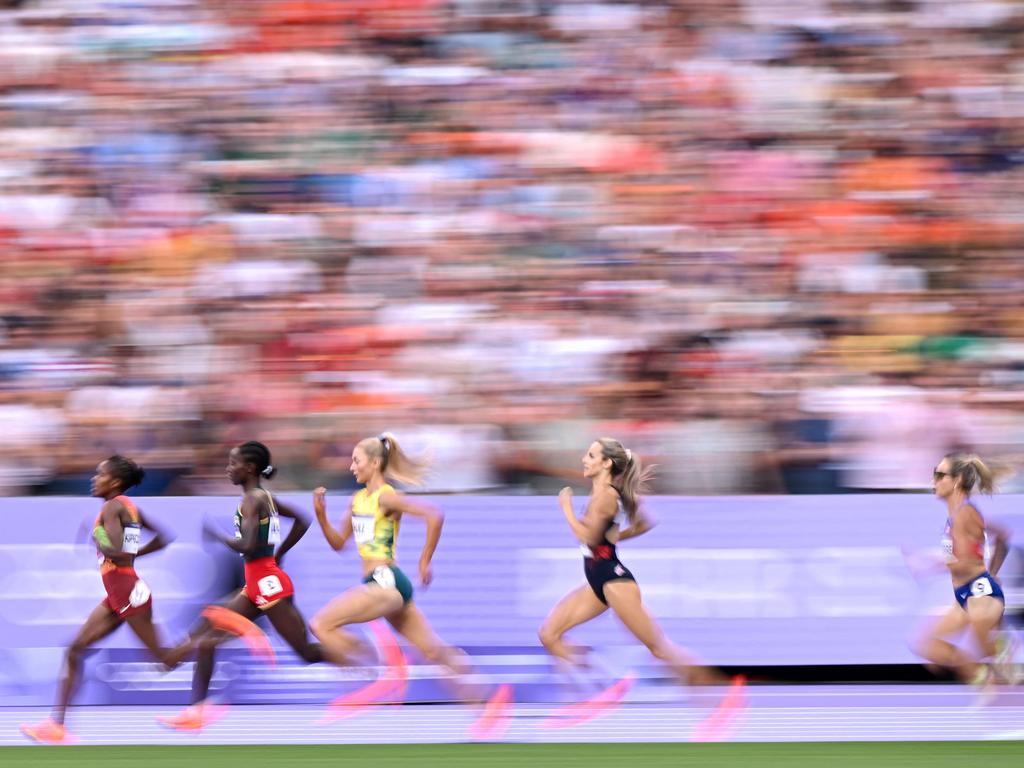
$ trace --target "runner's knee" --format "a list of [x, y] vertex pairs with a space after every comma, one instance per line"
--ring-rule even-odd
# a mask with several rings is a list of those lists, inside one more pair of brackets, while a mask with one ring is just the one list
[[542, 645], [549, 650], [558, 644], [561, 639], [561, 634], [553, 627], [547, 624], [543, 624], [538, 631], [538, 637]]
[[322, 641], [334, 628], [322, 617], [317, 614], [310, 622], [310, 630], [315, 637]]

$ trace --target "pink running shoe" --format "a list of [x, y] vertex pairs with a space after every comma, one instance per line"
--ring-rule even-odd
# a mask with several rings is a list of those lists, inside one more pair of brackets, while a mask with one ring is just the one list
[[634, 679], [632, 675], [628, 675], [586, 701], [572, 704], [562, 707], [541, 723], [540, 727], [546, 729], [557, 729], [569, 727], [592, 720], [618, 707], [632, 686]]
[[745, 676], [737, 675], [733, 679], [730, 687], [712, 713], [696, 726], [690, 740], [703, 742], [724, 741], [731, 732], [731, 727], [746, 707]]
[[401, 702], [407, 689], [408, 673], [407, 661], [394, 635], [383, 622], [374, 621], [368, 626], [375, 635], [381, 659], [386, 664], [386, 671], [377, 679], [361, 688], [336, 698], [329, 703], [327, 711], [318, 722], [325, 725], [336, 720], [351, 717], [369, 707], [380, 704]]
[[467, 734], [472, 738], [478, 740], [500, 740], [506, 733], [511, 721], [512, 685], [503, 683], [496, 691], [487, 702], [480, 716], [470, 728]]

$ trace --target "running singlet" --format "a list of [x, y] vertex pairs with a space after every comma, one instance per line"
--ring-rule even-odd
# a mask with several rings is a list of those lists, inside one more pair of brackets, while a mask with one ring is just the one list
[[364, 488], [353, 496], [351, 521], [353, 533], [361, 557], [366, 560], [380, 560], [393, 561], [395, 557], [395, 548], [400, 521], [386, 516], [380, 506], [379, 500], [382, 493], [395, 491], [392, 486], [385, 484], [371, 494]]
[[[139, 550], [141, 535], [141, 526], [139, 513], [137, 508], [129, 497], [121, 495], [113, 499], [122, 503], [129, 513], [131, 522], [123, 525], [123, 539], [121, 543], [122, 554], [136, 556]], [[102, 523], [102, 509], [94, 522], [93, 537], [98, 541], [102, 541], [109, 546], [113, 546]], [[97, 557], [102, 574], [119, 567], [97, 547]]]
[[[276, 548], [282, 539], [279, 514], [272, 496], [266, 489], [260, 488], [267, 498], [269, 511], [261, 513], [258, 521], [257, 544], [252, 554], [244, 555], [246, 560], [244, 568], [245, 578], [244, 592], [253, 604], [261, 610], [267, 610], [279, 602], [294, 595], [294, 587], [290, 578], [278, 565], [275, 558]], [[238, 540], [242, 537], [242, 502], [240, 502], [234, 514], [235, 535]]]
[[[954, 553], [954, 544], [952, 536], [952, 519], [947, 517], [942, 536], [940, 541], [943, 554], [947, 563], [952, 563], [957, 559]], [[973, 542], [969, 552], [984, 563], [985, 559], [985, 543], [984, 538], [982, 540]], [[970, 501], [966, 501], [956, 510], [958, 511], [967, 505], [973, 506]], [[984, 521], [982, 517], [982, 523], [984, 527]], [[980, 511], [978, 511], [980, 517]]]
[[580, 549], [585, 558], [591, 558], [601, 560], [609, 560], [616, 559], [615, 545], [607, 539], [607, 533], [611, 528], [617, 526], [621, 529], [627, 524], [628, 518], [620, 499], [616, 514], [609, 520], [603, 533], [601, 542], [593, 547], [581, 542]]
[[[281, 529], [279, 516], [272, 495], [264, 489], [260, 488], [266, 495], [269, 505], [269, 514], [265, 517], [259, 517], [258, 542], [255, 551], [247, 557], [252, 560], [275, 556], [276, 546], [281, 543]], [[235, 538], [242, 539], [242, 502], [239, 503], [234, 516]]]
[[[134, 559], [140, 549], [141, 529], [140, 515], [137, 508], [129, 497], [122, 495], [114, 498], [122, 503], [128, 511], [131, 522], [123, 524], [123, 536], [121, 544], [121, 554], [131, 556], [132, 563], [119, 565], [98, 550], [98, 557], [103, 585], [107, 595], [104, 602], [114, 614], [120, 618], [124, 618], [149, 610], [152, 605], [152, 597], [149, 587], [137, 574], [134, 568]], [[111, 547], [109, 536], [102, 524], [102, 510], [94, 523], [93, 537]]]
[[586, 579], [597, 598], [603, 603], [607, 604], [605, 585], [613, 581], [635, 581], [633, 574], [619, 561], [614, 543], [608, 540], [607, 533], [613, 526], [624, 527], [628, 522], [628, 516], [623, 508], [620, 499], [616, 514], [609, 520], [602, 535], [602, 542], [592, 547], [581, 542], [580, 548], [584, 555], [584, 569]]

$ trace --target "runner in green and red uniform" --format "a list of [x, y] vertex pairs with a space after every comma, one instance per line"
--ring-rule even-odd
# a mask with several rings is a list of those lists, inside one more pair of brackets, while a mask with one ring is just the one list
[[[250, 621], [264, 613], [287, 644], [307, 663], [316, 663], [326, 659], [320, 645], [310, 641], [305, 620], [293, 602], [294, 589], [290, 577], [279, 567], [284, 555], [302, 538], [309, 526], [309, 520], [300, 512], [276, 500], [261, 485], [261, 478], [271, 478], [275, 473], [267, 446], [254, 440], [231, 449], [226, 472], [230, 481], [243, 489], [243, 496], [235, 513], [235, 536], [231, 539], [212, 527], [206, 531], [245, 558], [245, 587], [225, 604], [224, 608]], [[192, 705], [173, 717], [159, 719], [164, 725], [181, 730], [197, 731], [216, 716], [217, 709], [209, 706], [206, 701], [213, 672], [216, 646], [230, 637], [203, 621], [188, 640], [174, 652], [181, 656], [193, 647], [199, 648], [192, 684]], [[282, 540], [280, 516], [294, 521], [287, 536]], [[346, 661], [327, 654], [330, 660], [343, 665]]]

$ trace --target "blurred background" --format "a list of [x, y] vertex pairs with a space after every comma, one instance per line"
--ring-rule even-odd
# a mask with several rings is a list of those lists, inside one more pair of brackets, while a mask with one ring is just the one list
[[271, 446], [280, 489], [345, 488], [352, 444], [387, 428], [434, 459], [431, 492], [548, 493], [578, 474], [581, 454], [595, 437], [610, 434], [661, 468], [654, 491], [685, 495], [920, 491], [930, 487], [930, 470], [945, 451], [966, 446], [1010, 466], [1024, 450], [1024, 260], [1020, 255], [1024, 222], [1024, 3], [1008, 0], [700, 0], [609, 3], [535, 0], [7, 0], [0, 2], [0, 475], [1, 495], [82, 494], [98, 460], [118, 450], [146, 465], [145, 493], [204, 494], [230, 491], [223, 474], [227, 446], [255, 437]]

